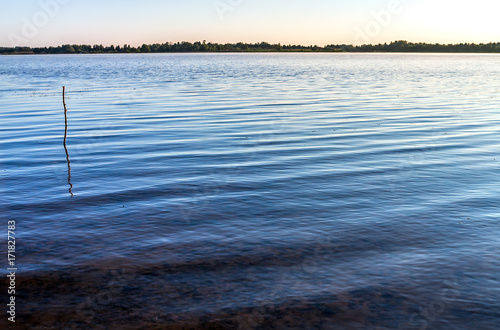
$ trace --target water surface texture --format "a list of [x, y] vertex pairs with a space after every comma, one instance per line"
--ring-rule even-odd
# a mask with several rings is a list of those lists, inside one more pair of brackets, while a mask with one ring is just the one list
[[[17, 240], [18, 322], [33, 328], [82, 328], [106, 326], [113, 328], [288, 328], [495, 329], [500, 322], [500, 55], [386, 54], [204, 54], [124, 55], [0, 56], [0, 184], [2, 221], [15, 220]], [[62, 86], [66, 86], [67, 126], [66, 152], [63, 144], [65, 129]]]

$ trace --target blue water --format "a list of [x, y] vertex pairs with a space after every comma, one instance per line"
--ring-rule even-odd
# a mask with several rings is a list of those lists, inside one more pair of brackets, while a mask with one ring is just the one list
[[[104, 326], [115, 328], [288, 328], [495, 329], [500, 322], [500, 55], [388, 54], [210, 54], [20, 56], [0, 56], [0, 208], [2, 222], [16, 220], [19, 321], [30, 327], [81, 328]], [[61, 88], [66, 88], [68, 158], [63, 143], [65, 128]], [[0, 243], [7, 246], [5, 234]]]

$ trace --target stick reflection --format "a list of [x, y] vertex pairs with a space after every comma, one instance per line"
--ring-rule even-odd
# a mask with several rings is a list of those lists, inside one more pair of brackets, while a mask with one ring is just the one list
[[64, 141], [63, 143], [66, 154], [67, 165], [68, 167], [68, 176], [69, 192], [71, 195], [72, 198], [73, 196], [72, 190], [73, 186], [71, 183], [71, 171], [69, 155], [66, 143], [67, 137], [68, 126], [67, 115], [67, 110], [65, 102], [65, 86], [63, 86], [63, 101], [65, 120], [65, 128]]

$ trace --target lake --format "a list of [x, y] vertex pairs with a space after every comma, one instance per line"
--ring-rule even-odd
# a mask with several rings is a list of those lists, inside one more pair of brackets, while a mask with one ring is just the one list
[[[267, 328], [320, 329], [496, 329], [500, 319], [500, 55], [430, 54], [248, 54], [147, 54], [0, 56], [0, 193], [0, 211], [6, 233], [8, 220], [16, 222], [16, 324], [32, 328], [221, 328], [262, 329]], [[65, 85], [66, 125], [61, 87]], [[5, 255], [1, 275], [9, 274]], [[3, 234], [0, 241], [5, 248], [8, 240]]]

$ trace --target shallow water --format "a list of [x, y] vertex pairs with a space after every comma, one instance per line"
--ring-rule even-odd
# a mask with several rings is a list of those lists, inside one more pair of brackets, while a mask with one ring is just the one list
[[[500, 321], [500, 55], [387, 54], [172, 54], [160, 55], [0, 56], [0, 187], [2, 220], [16, 220], [19, 322], [34, 327], [128, 327], [315, 328], [472, 328], [493, 329]], [[67, 160], [63, 142], [65, 128], [61, 89], [65, 85], [68, 113]]]

